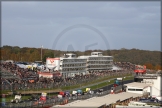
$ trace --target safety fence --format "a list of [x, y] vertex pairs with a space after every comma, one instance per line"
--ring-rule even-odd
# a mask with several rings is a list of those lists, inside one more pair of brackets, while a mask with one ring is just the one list
[[83, 100], [88, 99], [94, 97], [98, 97], [103, 96], [109, 94], [110, 94], [111, 91], [109, 89], [108, 91], [104, 91], [97, 94], [96, 93], [94, 94], [90, 94], [80, 95], [76, 96], [78, 95], [68, 97], [60, 98], [47, 99], [46, 102], [31, 101], [27, 101], [19, 103], [7, 103], [1, 107], [4, 108], [33, 108], [33, 107], [37, 108], [41, 107], [39, 108], [50, 106], [58, 105], [62, 105], [66, 104], [65, 101], [70, 102], [72, 102], [78, 100]]
[[83, 78], [73, 79], [72, 81], [66, 82], [57, 82], [43, 83], [39, 82], [35, 83], [22, 84], [20, 83], [10, 84], [12, 85], [8, 84], [0, 84], [1, 88], [1, 90], [12, 90], [10, 91], [17, 90], [36, 90], [44, 88], [47, 89], [54, 89], [68, 86], [72, 86], [85, 83], [87, 82], [91, 82], [96, 80], [97, 79], [101, 79], [105, 77], [105, 78], [109, 76], [113, 77], [117, 76], [116, 77], [124, 76], [125, 74], [125, 76], [130, 74], [133, 72], [124, 72], [122, 73], [113, 73], [103, 76], [94, 76], [87, 78]]

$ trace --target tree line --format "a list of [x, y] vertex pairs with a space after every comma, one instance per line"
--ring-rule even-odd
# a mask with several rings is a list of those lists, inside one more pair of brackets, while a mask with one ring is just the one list
[[[0, 55], [1, 53], [1, 60], [8, 60], [21, 61], [32, 62], [37, 61], [41, 61], [41, 57], [42, 59], [42, 61], [45, 62], [47, 57], [58, 57], [63, 56], [63, 54], [70, 52], [74, 53], [78, 56], [85, 55], [90, 55], [92, 51], [103, 52], [103, 56], [104, 55], [114, 56], [113, 57], [114, 62], [130, 62], [134, 64], [145, 65], [146, 65], [148, 69], [162, 70], [161, 69], [161, 60], [162, 52], [158, 51], [153, 51], [134, 49], [136, 48], [131, 49], [127, 49], [123, 48], [119, 50], [96, 50], [78, 51], [64, 51], [47, 49], [35, 48], [31, 48], [25, 47], [21, 48], [17, 46], [10, 46], [6, 45], [0, 48], [1, 50]], [[41, 56], [42, 54], [42, 58]]]

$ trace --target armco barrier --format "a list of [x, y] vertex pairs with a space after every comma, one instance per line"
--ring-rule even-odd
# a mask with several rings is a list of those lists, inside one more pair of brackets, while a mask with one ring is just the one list
[[[24, 102], [16, 104], [14, 103], [10, 103], [6, 104], [7, 105], [1, 108], [29, 108], [33, 107], [37, 108], [41, 107], [50, 106], [62, 104], [65, 100], [66, 99], [49, 99], [44, 103], [36, 103], [36, 101]], [[110, 94], [110, 90], [108, 91], [104, 91], [103, 93], [99, 94], [91, 94], [83, 95], [75, 97], [66, 98], [68, 102], [72, 102], [78, 100], [83, 100], [88, 99], [94, 97], [103, 96], [108, 94], [109, 92]]]
[[[64, 99], [60, 99], [56, 98], [57, 99], [49, 99], [44, 103], [36, 103], [36, 101], [24, 102], [16, 104], [12, 103], [6, 103], [6, 106], [0, 108], [29, 108], [34, 107], [36, 108], [48, 106], [59, 105], [61, 103], [63, 103]], [[110, 94], [111, 91], [109, 90], [107, 91], [103, 91], [102, 93], [96, 94], [91, 94], [83, 95], [75, 97], [71, 97], [67, 98], [68, 100], [68, 102], [72, 102], [78, 100], [83, 100], [88, 99], [94, 97], [98, 97], [103, 96], [109, 94]], [[119, 89], [123, 87], [121, 86], [117, 86], [115, 90], [116, 93], [118, 90], [118, 89], [121, 90]]]

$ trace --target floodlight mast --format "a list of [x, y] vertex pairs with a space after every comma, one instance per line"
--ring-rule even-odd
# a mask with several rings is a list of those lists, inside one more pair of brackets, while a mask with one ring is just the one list
[[43, 64], [42, 59], [42, 51], [43, 45], [41, 45], [41, 61]]

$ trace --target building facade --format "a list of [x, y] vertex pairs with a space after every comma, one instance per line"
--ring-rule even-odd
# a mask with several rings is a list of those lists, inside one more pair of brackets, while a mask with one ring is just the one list
[[87, 59], [87, 65], [86, 63], [87, 69], [86, 68], [87, 72], [96, 71], [97, 71], [112, 70], [113, 68], [113, 57], [111, 56], [104, 56], [103, 57], [102, 52], [92, 52], [90, 56], [79, 56], [79, 58], [83, 58]]
[[60, 57], [60, 72], [61, 72], [63, 77], [74, 77], [76, 75], [85, 75], [86, 73], [86, 61], [88, 60], [84, 59], [77, 58], [75, 54], [69, 53], [67, 54], [65, 54], [64, 57]]
[[162, 75], [157, 73], [158, 74], [149, 74], [139, 75], [135, 76], [135, 81], [138, 82], [145, 84], [149, 84], [150, 86], [150, 94], [152, 97], [156, 97], [157, 99], [162, 100], [162, 95], [161, 97], [162, 91]]
[[89, 74], [89, 72], [94, 71], [95, 71], [112, 70], [113, 66], [113, 57], [111, 56], [104, 56], [103, 57], [102, 52], [92, 52], [90, 56], [81, 56], [77, 57], [76, 54], [70, 53], [64, 54], [64, 56], [63, 57], [55, 58], [47, 58], [46, 61], [46, 67], [55, 71], [57, 71], [61, 72], [62, 76], [65, 77], [74, 77], [76, 75], [82, 75]]

